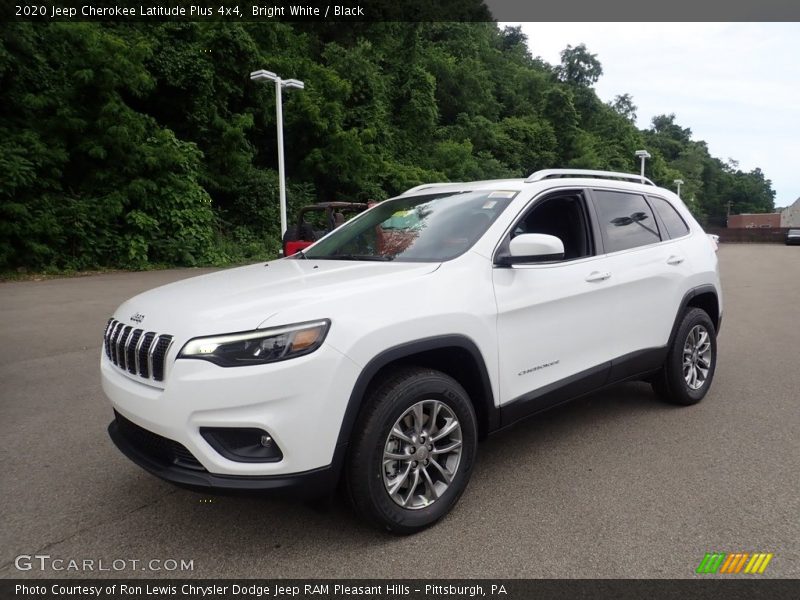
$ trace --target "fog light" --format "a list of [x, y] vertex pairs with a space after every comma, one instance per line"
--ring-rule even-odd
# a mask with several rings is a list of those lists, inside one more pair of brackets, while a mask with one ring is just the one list
[[227, 459], [238, 462], [277, 462], [283, 459], [282, 452], [269, 433], [261, 429], [249, 428], [201, 427], [200, 432], [202, 436], [214, 450]]

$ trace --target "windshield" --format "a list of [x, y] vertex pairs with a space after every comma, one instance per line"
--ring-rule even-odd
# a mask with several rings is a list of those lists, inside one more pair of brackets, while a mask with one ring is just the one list
[[304, 257], [311, 259], [352, 260], [390, 260], [424, 262], [438, 262], [451, 259], [465, 252], [481, 237], [516, 195], [516, 191], [480, 191], [417, 196], [387, 200], [344, 225], [303, 253]]

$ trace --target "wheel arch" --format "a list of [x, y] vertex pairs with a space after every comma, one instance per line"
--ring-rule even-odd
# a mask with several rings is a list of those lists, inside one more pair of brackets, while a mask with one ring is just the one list
[[362, 370], [351, 392], [339, 432], [333, 463], [341, 466], [354, 426], [358, 419], [365, 399], [372, 387], [381, 379], [380, 375], [395, 366], [410, 365], [433, 368], [451, 376], [465, 388], [475, 409], [478, 425], [479, 437], [483, 437], [499, 427], [499, 411], [494, 404], [494, 396], [487, 368], [481, 352], [472, 340], [462, 335], [448, 335], [417, 340], [386, 349], [369, 361]]
[[714, 325], [717, 334], [719, 331], [721, 322], [718, 297], [715, 290], [712, 288], [709, 290], [703, 290], [693, 296], [688, 302], [687, 307], [695, 307], [703, 309], [710, 317]]
[[721, 324], [721, 315], [719, 309], [719, 300], [716, 288], [710, 284], [706, 284], [694, 288], [690, 290], [684, 295], [675, 317], [667, 348], [671, 348], [673, 344], [684, 313], [687, 308], [694, 307], [702, 309], [709, 315], [715, 328], [715, 333], [718, 334]]

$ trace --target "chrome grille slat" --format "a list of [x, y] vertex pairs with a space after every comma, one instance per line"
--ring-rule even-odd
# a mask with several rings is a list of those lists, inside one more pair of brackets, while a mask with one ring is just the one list
[[134, 352], [135, 354], [135, 369], [134, 374], [139, 375], [140, 373], [140, 357], [139, 359], [140, 352], [145, 336], [144, 330], [138, 330], [140, 333]]
[[111, 325], [109, 328], [106, 339], [106, 349], [109, 360], [112, 360], [112, 340], [113, 334], [117, 326], [117, 321], [113, 320]]
[[117, 340], [123, 328], [124, 327], [122, 323], [117, 322], [111, 337], [111, 359], [114, 364], [118, 364], [117, 345]]
[[156, 347], [161, 336], [160, 335], [156, 335], [153, 340], [150, 349], [148, 353], [148, 366], [149, 372], [151, 377], [153, 377], [153, 355]]
[[137, 349], [139, 340], [143, 332], [141, 329], [134, 329], [127, 340], [125, 353], [127, 370], [132, 374], [137, 374], [138, 370], [136, 350]]
[[113, 318], [108, 321], [104, 334], [104, 347], [107, 357], [109, 358], [111, 357], [110, 346], [110, 334], [113, 330], [116, 322]]
[[149, 354], [154, 338], [155, 340], [156, 332], [148, 332], [143, 335], [143, 342], [138, 356], [139, 362], [139, 375], [145, 378], [150, 378], [151, 371], [150, 367]]
[[154, 344], [153, 357], [153, 364], [154, 366], [152, 374], [153, 379], [157, 381], [163, 381], [165, 374], [165, 369], [166, 357], [172, 344], [172, 336], [168, 335], [160, 335], [157, 344]]
[[120, 336], [117, 341], [118, 366], [124, 370], [126, 370], [126, 363], [125, 365], [126, 358], [125, 354], [126, 348], [126, 343], [132, 329], [132, 326], [125, 326]]
[[107, 323], [103, 335], [105, 353], [110, 362], [129, 374], [145, 380], [162, 382], [165, 378], [167, 357], [173, 342], [173, 335], [161, 334], [132, 326], [128, 326], [112, 317]]
[[117, 331], [116, 338], [114, 344], [115, 364], [119, 365], [121, 361], [120, 350], [119, 346], [121, 339], [125, 329], [125, 325], [122, 323], [120, 323]]

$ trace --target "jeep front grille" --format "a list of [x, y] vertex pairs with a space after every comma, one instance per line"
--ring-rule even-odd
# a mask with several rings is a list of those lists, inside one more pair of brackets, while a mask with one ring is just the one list
[[143, 378], [156, 381], [163, 381], [165, 373], [166, 359], [168, 350], [173, 340], [173, 336], [154, 332], [146, 332], [142, 329], [135, 329], [131, 326], [127, 326], [112, 318], [108, 322], [104, 336], [104, 347], [107, 358], [121, 369]]

